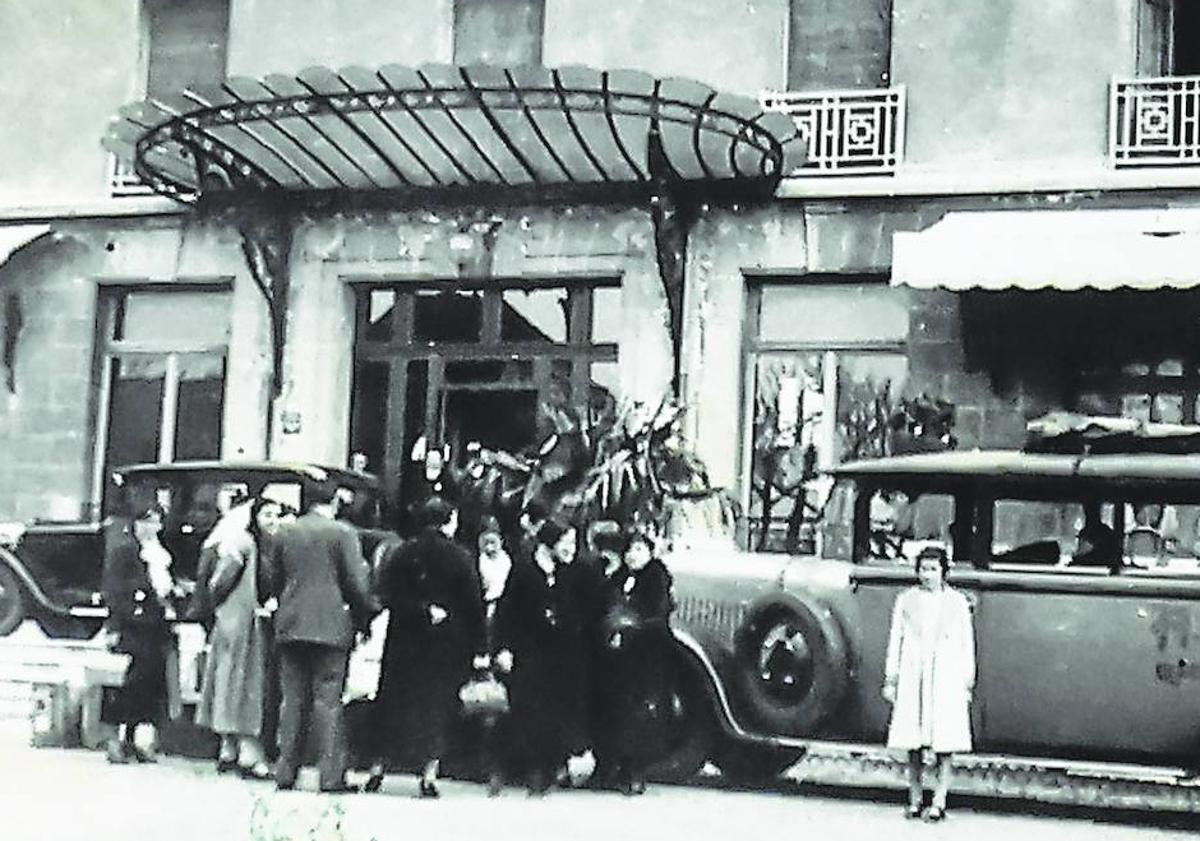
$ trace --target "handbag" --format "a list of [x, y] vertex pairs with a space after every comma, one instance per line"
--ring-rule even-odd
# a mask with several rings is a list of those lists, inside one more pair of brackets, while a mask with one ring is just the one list
[[507, 687], [493, 674], [489, 672], [466, 682], [460, 689], [458, 694], [463, 706], [463, 711], [466, 716], [474, 718], [498, 717], [508, 712], [510, 707]]

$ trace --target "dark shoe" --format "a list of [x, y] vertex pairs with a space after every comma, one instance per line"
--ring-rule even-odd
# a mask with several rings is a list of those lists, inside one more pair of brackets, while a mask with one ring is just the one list
[[363, 791], [367, 793], [375, 793], [381, 790], [384, 778], [384, 771], [374, 766], [369, 772], [369, 776], [363, 787]]
[[216, 765], [217, 774], [233, 773], [238, 771], [240, 767], [236, 759], [218, 759]]
[[276, 791], [290, 791], [295, 789], [296, 783], [294, 779], [290, 780], [282, 780], [276, 779]]
[[106, 759], [111, 764], [129, 764], [133, 759], [132, 747], [126, 743], [114, 740], [106, 744]]
[[487, 793], [488, 797], [496, 797], [500, 795], [503, 789], [503, 781], [500, 774], [494, 773], [488, 776], [487, 787]]
[[923, 807], [920, 805], [910, 805], [906, 807], [904, 814], [906, 819], [917, 819], [922, 817]]
[[132, 748], [134, 757], [139, 764], [153, 764], [158, 762], [157, 757], [155, 753], [151, 751], [146, 751], [134, 746]]
[[440, 792], [435, 783], [421, 780], [419, 784], [419, 797], [424, 798], [435, 799], [440, 797]]
[[333, 794], [346, 794], [359, 793], [362, 791], [359, 787], [342, 782], [326, 786], [321, 786], [319, 789], [320, 793]]
[[238, 766], [238, 772], [243, 779], [264, 781], [271, 779], [273, 775], [269, 767], [264, 763], [258, 763], [252, 766]]
[[944, 807], [932, 806], [925, 814], [925, 820], [932, 822], [939, 822], [945, 819], [946, 815], [946, 811]]
[[541, 797], [547, 794], [550, 786], [547, 775], [543, 772], [538, 771], [531, 774], [528, 786], [528, 795], [532, 797]]

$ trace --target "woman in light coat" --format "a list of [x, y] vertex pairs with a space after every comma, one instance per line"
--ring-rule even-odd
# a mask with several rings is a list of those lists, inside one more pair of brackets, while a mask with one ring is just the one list
[[908, 818], [920, 817], [923, 805], [922, 754], [927, 750], [935, 755], [936, 780], [931, 806], [925, 816], [929, 820], [941, 820], [945, 815], [950, 776], [950, 754], [970, 751], [972, 747], [969, 704], [975, 681], [975, 646], [970, 607], [965, 596], [944, 583], [949, 563], [945, 551], [932, 546], [919, 553], [916, 564], [920, 585], [901, 592], [894, 605], [885, 670], [884, 698], [893, 705], [887, 745], [891, 749], [905, 751], [908, 757], [909, 795]]
[[220, 735], [218, 772], [237, 771], [246, 778], [265, 779], [271, 776], [261, 741], [267, 680], [268, 636], [260, 609], [256, 578], [261, 541], [275, 532], [282, 507], [278, 502], [262, 498], [230, 509], [205, 540], [205, 548], [215, 550], [216, 559], [205, 587], [213, 608], [213, 625], [209, 636], [210, 652], [207, 660], [196, 722]]

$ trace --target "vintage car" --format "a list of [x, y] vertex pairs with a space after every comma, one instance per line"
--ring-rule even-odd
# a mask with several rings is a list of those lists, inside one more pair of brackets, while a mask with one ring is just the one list
[[[916, 583], [912, 557], [931, 540], [945, 547], [953, 561], [949, 582], [966, 594], [973, 610], [978, 678], [971, 711], [976, 750], [1020, 755], [1122, 761], [1174, 762], [1194, 768], [1200, 755], [1200, 647], [1200, 580], [1200, 428], [1134, 435], [1122, 426], [1118, 434], [1060, 435], [1026, 451], [958, 451], [890, 457], [838, 466], [820, 528], [822, 557], [740, 554], [692, 547], [669, 558], [677, 595], [673, 628], [690, 675], [679, 686], [674, 752], [676, 766], [710, 755], [729, 776], [766, 776], [779, 772], [817, 740], [883, 744], [891, 710], [881, 696], [891, 609], [899, 591]], [[1102, 523], [1113, 539], [1108, 559], [1080, 552], [1076, 534], [1085, 523]]]
[[[230, 501], [240, 494], [266, 494], [297, 510], [303, 506], [304, 477], [319, 469], [337, 482], [347, 502], [342, 515], [359, 529], [368, 559], [395, 533], [383, 528], [386, 515], [384, 499], [376, 478], [367, 474], [303, 464], [214, 462], [183, 462], [132, 466], [115, 471], [126, 499], [138, 506], [159, 503], [167, 512], [161, 539], [174, 558], [173, 571], [184, 583], [194, 578], [201, 543]], [[75, 523], [39, 522], [0, 527], [0, 635], [10, 634], [25, 618], [33, 618], [49, 637], [89, 637], [97, 631], [107, 614], [99, 591], [107, 520]]]

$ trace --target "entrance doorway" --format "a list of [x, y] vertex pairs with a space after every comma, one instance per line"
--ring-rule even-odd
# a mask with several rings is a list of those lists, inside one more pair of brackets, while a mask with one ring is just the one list
[[448, 448], [450, 465], [464, 466], [469, 444], [532, 456], [552, 431], [542, 407], [594, 412], [615, 402], [617, 379], [617, 335], [622, 321], [620, 288], [615, 279], [573, 280], [523, 280], [359, 287], [351, 450], [367, 455], [368, 469], [382, 477], [402, 511], [427, 492], [423, 465], [412, 458], [415, 445], [423, 438], [427, 448]]

